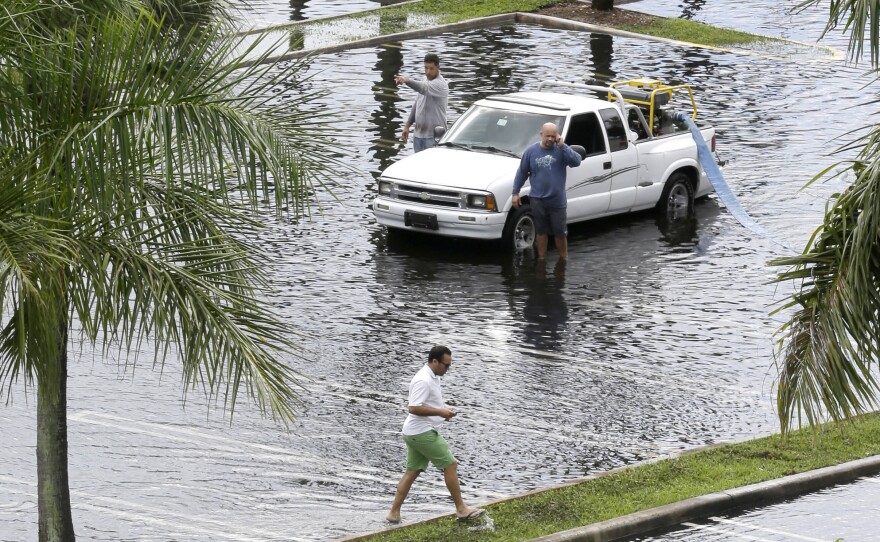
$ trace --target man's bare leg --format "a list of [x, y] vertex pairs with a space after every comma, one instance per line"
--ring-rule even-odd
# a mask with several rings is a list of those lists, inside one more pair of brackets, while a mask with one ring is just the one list
[[412, 485], [419, 475], [421, 471], [413, 471], [407, 470], [397, 485], [396, 493], [389, 513], [386, 517], [386, 520], [393, 523], [399, 522], [402, 505], [410, 490]]
[[461, 496], [460, 485], [457, 473], [457, 462], [444, 469], [444, 479], [448, 490], [455, 504], [457, 517], [466, 517], [477, 509], [467, 506], [463, 501]]
[[559, 254], [561, 258], [567, 258], [568, 252], [567, 237], [554, 237], [555, 245]]
[[546, 255], [547, 248], [548, 242], [548, 235], [536, 235], [536, 241], [537, 255], [538, 259], [544, 259]]

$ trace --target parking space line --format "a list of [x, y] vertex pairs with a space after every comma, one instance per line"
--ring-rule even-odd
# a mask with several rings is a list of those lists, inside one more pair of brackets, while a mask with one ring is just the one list
[[[136, 520], [147, 523], [154, 523], [177, 528], [184, 528], [193, 532], [243, 541], [261, 541], [269, 537], [280, 540], [302, 541], [306, 539], [293, 537], [289, 535], [257, 528], [248, 528], [242, 529], [240, 525], [207, 518], [198, 518], [164, 509], [132, 502], [117, 498], [105, 497], [78, 490], [71, 490], [71, 495], [102, 502], [106, 502], [112, 505], [123, 505], [133, 510], [125, 511], [101, 505], [78, 501], [72, 503], [72, 508], [85, 509], [114, 514], [123, 518]], [[0, 480], [25, 486], [29, 489], [18, 489], [4, 488], [7, 492], [21, 495], [32, 496], [36, 489], [32, 484], [9, 477], [0, 476]], [[162, 514], [176, 519], [159, 519], [155, 514]], [[202, 526], [192, 524], [201, 522]], [[233, 533], [238, 530], [238, 534]]]
[[718, 517], [710, 517], [711, 520], [721, 523], [744, 527], [775, 534], [777, 534], [810, 542], [826, 542], [825, 540], [816, 538], [809, 537], [797, 534], [765, 527], [763, 527], [740, 521], [735, 521], [730, 519]]
[[758, 542], [779, 542], [772, 540], [753, 536], [745, 534], [706, 525], [702, 525], [688, 522], [684, 522], [682, 525], [696, 529], [737, 537]]
[[[547, 352], [519, 345], [520, 353], [529, 353], [547, 359], [574, 362], [578, 362], [573, 367], [578, 370], [604, 375], [614, 374], [628, 380], [645, 382], [655, 385], [659, 383], [667, 382], [674, 388], [692, 392], [700, 396], [707, 396], [712, 395], [714, 391], [720, 388], [735, 392], [742, 395], [750, 395], [760, 399], [762, 396], [761, 392], [743, 387], [720, 384], [715, 384], [709, 389], [684, 385], [670, 378], [658, 378], [658, 374], [647, 370], [633, 367], [627, 367], [625, 374], [619, 367], [615, 368], [608, 366], [586, 366], [584, 359], [564, 354]], [[742, 403], [751, 404], [748, 400]]]
[[[265, 538], [258, 538], [233, 534], [227, 530], [220, 530], [198, 527], [191, 524], [174, 521], [165, 520], [152, 516], [126, 512], [113, 508], [88, 504], [88, 503], [72, 503], [74, 509], [97, 511], [103, 514], [114, 515], [125, 519], [171, 527], [177, 530], [182, 530], [191, 532], [229, 540], [237, 540], [243, 542], [262, 542]], [[293, 540], [302, 540], [300, 539], [290, 539]]]

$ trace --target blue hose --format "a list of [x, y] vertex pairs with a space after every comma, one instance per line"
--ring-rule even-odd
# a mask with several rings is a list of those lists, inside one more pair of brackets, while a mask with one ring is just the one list
[[698, 158], [701, 165], [720, 200], [739, 223], [751, 231], [792, 252], [798, 252], [785, 242], [772, 235], [747, 214], [726, 182], [715, 160], [700, 131], [689, 115], [678, 111], [674, 116], [675, 120], [682, 121], [688, 125], [698, 150]]

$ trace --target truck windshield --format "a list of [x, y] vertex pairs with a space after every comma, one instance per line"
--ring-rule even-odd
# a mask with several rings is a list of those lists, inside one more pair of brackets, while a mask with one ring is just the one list
[[483, 106], [475, 106], [466, 112], [455, 124], [443, 140], [444, 144], [460, 145], [485, 149], [492, 148], [514, 153], [520, 157], [528, 146], [539, 141], [539, 133], [543, 125], [548, 122], [555, 123], [561, 134], [563, 129], [564, 117], [545, 114], [531, 113], [492, 108]]

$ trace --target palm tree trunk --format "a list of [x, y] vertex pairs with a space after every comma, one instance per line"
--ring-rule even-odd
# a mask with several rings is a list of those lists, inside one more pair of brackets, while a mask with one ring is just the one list
[[37, 436], [38, 507], [39, 523], [39, 542], [71, 542], [75, 540], [72, 518], [68, 477], [67, 407], [66, 402], [67, 356], [67, 318], [63, 315], [59, 320], [59, 347], [54, 360], [47, 360], [50, 366], [38, 381]]
[[592, 0], [591, 7], [598, 10], [604, 10], [602, 11], [612, 10], [613, 6], [614, 0]]

